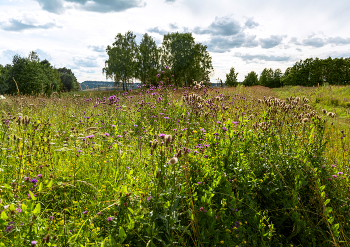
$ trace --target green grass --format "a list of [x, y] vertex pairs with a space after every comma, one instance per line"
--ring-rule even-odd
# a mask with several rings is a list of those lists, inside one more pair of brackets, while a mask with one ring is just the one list
[[[1, 149], [0, 158], [1, 209], [0, 222], [0, 246], [31, 246], [33, 241], [40, 246], [349, 246], [349, 187], [348, 183], [349, 155], [348, 129], [343, 133], [332, 123], [342, 116], [340, 112], [332, 118], [306, 105], [305, 92], [299, 91], [300, 99], [281, 100], [297, 93], [290, 88], [273, 91], [262, 88], [244, 88], [185, 90], [176, 90], [171, 87], [144, 89], [125, 94], [114, 92], [84, 92], [43, 97], [9, 96], [0, 102], [2, 117], [0, 128]], [[308, 96], [312, 103], [314, 96], [311, 92]], [[280, 94], [282, 99], [273, 97]]]

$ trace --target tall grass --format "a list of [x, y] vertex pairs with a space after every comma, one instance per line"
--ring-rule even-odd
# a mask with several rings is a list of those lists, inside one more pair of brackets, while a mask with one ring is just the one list
[[208, 89], [177, 89], [171, 86], [161, 86], [128, 93], [93, 92], [40, 98], [21, 96], [0, 100], [2, 114], [1, 131], [0, 183], [1, 187], [0, 246], [146, 246], [347, 246], [349, 234], [348, 188], [349, 144], [346, 140], [347, 129], [342, 132], [331, 124], [335, 119], [312, 108], [307, 97], [276, 98], [276, 93], [262, 88]]

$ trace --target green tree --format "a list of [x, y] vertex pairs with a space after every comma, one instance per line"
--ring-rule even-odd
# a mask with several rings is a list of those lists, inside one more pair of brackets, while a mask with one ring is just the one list
[[231, 66], [230, 71], [227, 75], [226, 73], [226, 79], [225, 83], [227, 86], [231, 86], [236, 87], [238, 84], [237, 77], [238, 73], [235, 73], [235, 70], [233, 66], [232, 68]]
[[140, 79], [141, 83], [152, 84], [156, 84], [156, 76], [159, 72], [160, 68], [160, 57], [161, 53], [152, 37], [145, 33], [139, 47], [136, 57], [137, 64], [136, 65], [136, 78]]
[[207, 46], [200, 43], [196, 44], [195, 43], [194, 52], [194, 56], [193, 61], [191, 65], [188, 69], [189, 76], [187, 77], [193, 79], [197, 81], [209, 81], [210, 79], [210, 75], [212, 74], [213, 70], [212, 62], [212, 58], [207, 50]]
[[272, 87], [274, 83], [274, 74], [272, 68], [269, 69], [265, 68], [262, 72], [259, 79], [259, 85], [261, 85], [267, 87]]
[[1, 90], [8, 94], [12, 94], [19, 93], [23, 94], [34, 95], [41, 93], [49, 95], [54, 91], [58, 90], [61, 84], [60, 79], [56, 70], [51, 66], [49, 62], [45, 60], [41, 63], [37, 54], [32, 51], [27, 58], [16, 55], [13, 58], [12, 65], [5, 66], [5, 72], [2, 76], [2, 81]]
[[104, 75], [106, 73], [106, 78], [110, 78], [114, 80], [117, 85], [121, 80], [123, 84], [123, 90], [128, 90], [127, 86], [127, 82], [138, 73], [136, 73], [137, 64], [136, 59], [136, 55], [138, 51], [138, 47], [135, 41], [136, 36], [130, 30], [123, 35], [120, 33], [116, 34], [115, 41], [111, 46], [108, 45], [106, 50], [108, 55], [109, 59], [105, 61], [105, 66], [102, 71]]
[[60, 77], [62, 84], [62, 90], [67, 91], [77, 90], [79, 89], [79, 85], [78, 84], [77, 79], [71, 69], [64, 67], [56, 70], [60, 73]]
[[190, 81], [192, 79], [190, 75], [190, 68], [193, 64], [195, 56], [195, 44], [194, 39], [191, 33], [169, 33], [164, 36], [162, 46], [162, 61], [163, 67], [169, 67], [171, 73], [174, 77], [175, 84], [177, 87], [180, 85], [180, 81], [184, 80], [187, 86], [187, 81]]
[[258, 74], [253, 71], [252, 71], [246, 76], [245, 77], [245, 78], [243, 82], [243, 85], [246, 86], [251, 86], [258, 85]]

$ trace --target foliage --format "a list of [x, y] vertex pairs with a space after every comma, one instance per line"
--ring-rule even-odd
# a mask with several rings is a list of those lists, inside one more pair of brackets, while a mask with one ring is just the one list
[[232, 86], [236, 87], [238, 84], [237, 77], [238, 73], [235, 73], [235, 71], [234, 67], [231, 67], [230, 71], [227, 75], [226, 73], [226, 79], [225, 84], [228, 86]]
[[109, 59], [105, 61], [105, 66], [103, 69], [103, 73], [106, 74], [106, 78], [111, 78], [117, 83], [122, 80], [123, 86], [123, 90], [128, 90], [127, 83], [131, 78], [136, 76], [136, 70], [137, 66], [136, 57], [138, 52], [138, 48], [135, 40], [136, 36], [130, 30], [123, 35], [120, 33], [116, 34], [115, 41], [111, 46], [108, 45], [106, 50], [108, 55]]
[[140, 79], [141, 83], [156, 85], [157, 74], [160, 69], [160, 57], [161, 53], [152, 37], [145, 33], [141, 42], [138, 49], [138, 52], [136, 56], [137, 64], [136, 78]]
[[173, 77], [175, 84], [177, 87], [182, 85], [184, 81], [186, 86], [189, 86], [192, 79], [197, 80], [208, 80], [211, 73], [213, 69], [210, 55], [207, 51], [207, 46], [200, 44], [196, 44], [193, 37], [191, 33], [169, 33], [164, 36], [162, 46], [163, 51], [162, 56], [162, 61], [163, 67], [168, 67]]
[[289, 85], [312, 86], [322, 85], [325, 83], [332, 85], [349, 85], [350, 79], [350, 58], [334, 58], [334, 60], [330, 57], [326, 59], [312, 58], [304, 59], [306, 60], [297, 62], [291, 67], [287, 68], [284, 74], [283, 79], [283, 85]]
[[[348, 131], [334, 129], [332, 117], [312, 109], [306, 98], [289, 97], [285, 100], [270, 96], [271, 92], [240, 87], [225, 90], [209, 88], [178, 90], [174, 86], [141, 88], [131, 95], [127, 92], [110, 96], [103, 93], [94, 94], [83, 92], [74, 95], [69, 93], [60, 99], [49, 97], [10, 96], [0, 102], [0, 108], [3, 113], [1, 125], [0, 180], [1, 187], [0, 240], [2, 246], [29, 246], [33, 240], [44, 246], [209, 246], [347, 246], [349, 237], [348, 192], [349, 142], [346, 137]], [[338, 157], [329, 152], [328, 148], [338, 146]]]
[[259, 85], [260, 85], [272, 88], [280, 87], [282, 86], [281, 81], [281, 79], [282, 73], [280, 69], [276, 69], [274, 72], [272, 69], [273, 68], [267, 69], [265, 68], [262, 72], [259, 79]]
[[245, 78], [242, 84], [245, 86], [253, 86], [258, 84], [258, 76], [256, 72], [252, 71], [246, 76], [245, 77]]
[[27, 58], [23, 58], [17, 55], [13, 56], [13, 65], [8, 65], [3, 69], [4, 71], [1, 77], [1, 89], [2, 93], [10, 94], [14, 94], [16, 93], [34, 95], [41, 93], [48, 95], [50, 95], [54, 89], [54, 91], [59, 89], [61, 84], [60, 79], [57, 72], [50, 64], [45, 62], [43, 63], [39, 62], [38, 55], [32, 51]]

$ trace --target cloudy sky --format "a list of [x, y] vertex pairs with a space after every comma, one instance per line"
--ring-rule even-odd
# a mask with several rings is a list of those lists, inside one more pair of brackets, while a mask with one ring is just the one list
[[298, 60], [313, 57], [325, 58], [330, 57], [350, 57], [350, 0], [345, 0], [187, 0], [0, 0], [0, 65], [11, 63], [13, 55], [27, 56], [31, 50], [38, 52], [40, 60], [47, 59], [55, 66], [71, 68], [80, 82], [87, 80], [106, 80], [102, 73], [104, 62], [107, 58], [105, 50], [107, 45], [112, 45], [117, 34], [133, 31], [139, 44], [144, 33], [150, 34], [160, 46], [164, 33], [171, 32], [192, 32], [196, 42], [207, 45], [213, 59], [214, 73], [210, 81], [215, 82], [218, 77], [224, 80], [230, 68], [234, 67], [241, 81], [250, 70], [259, 73], [265, 68], [282, 69], [282, 71], [291, 66]]

